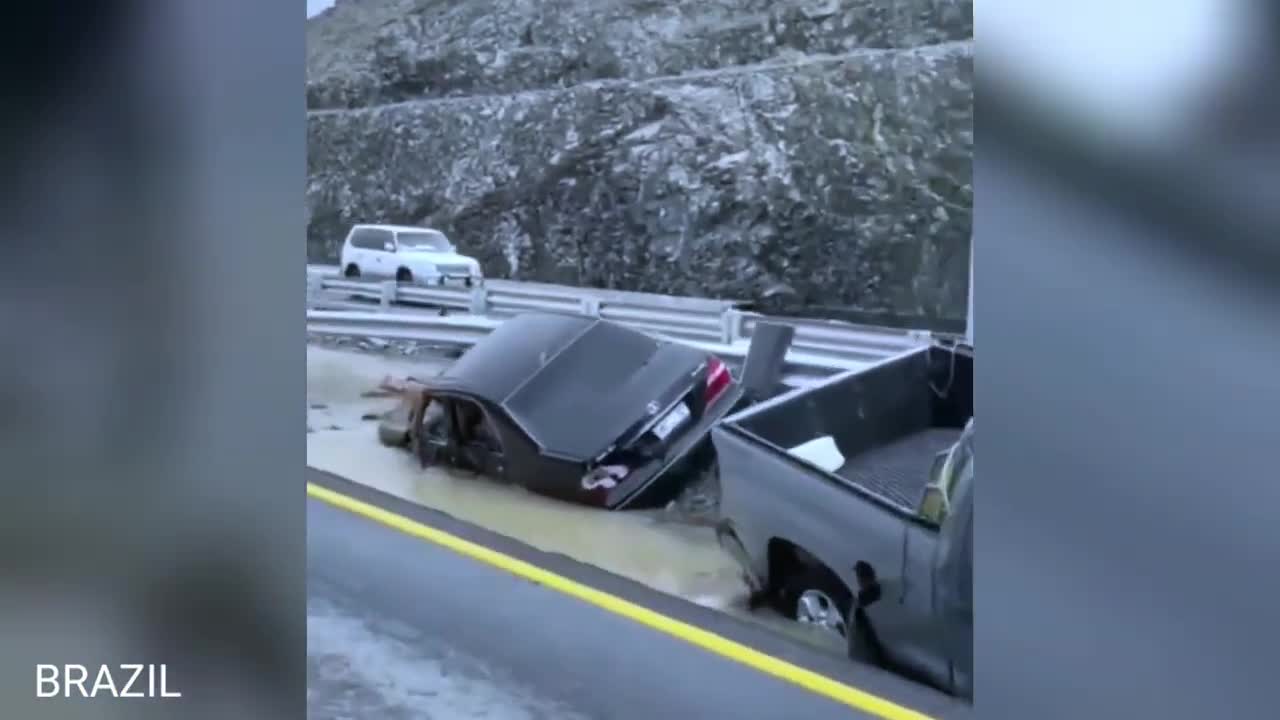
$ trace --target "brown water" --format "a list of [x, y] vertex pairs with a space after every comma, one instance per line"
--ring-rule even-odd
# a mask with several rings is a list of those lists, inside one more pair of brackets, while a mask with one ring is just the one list
[[308, 465], [432, 508], [547, 551], [559, 553], [706, 606], [727, 609], [742, 601], [747, 593], [734, 560], [720, 549], [710, 528], [671, 523], [654, 514], [612, 513], [551, 500], [468, 473], [421, 468], [407, 452], [383, 446], [377, 439], [377, 421], [361, 420], [363, 415], [383, 412], [396, 406], [396, 400], [361, 398], [387, 375], [429, 377], [444, 365], [308, 346], [308, 442]]
[[760, 624], [817, 648], [843, 654], [842, 644], [822, 631], [767, 612], [749, 612], [745, 606], [747, 591], [734, 560], [719, 547], [710, 528], [674, 523], [655, 513], [606, 512], [551, 500], [474, 475], [437, 468], [422, 469], [407, 451], [384, 446], [377, 440], [377, 420], [361, 419], [367, 415], [380, 415], [399, 405], [396, 399], [361, 397], [388, 376], [429, 378], [448, 364], [447, 359], [414, 359], [308, 346], [308, 465], [434, 509], [548, 552], [555, 552], [642, 583], [657, 590]]

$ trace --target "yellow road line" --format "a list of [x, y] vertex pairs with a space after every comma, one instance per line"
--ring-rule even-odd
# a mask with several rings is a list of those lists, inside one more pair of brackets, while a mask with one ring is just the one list
[[589, 603], [598, 607], [815, 693], [886, 720], [934, 720], [929, 716], [764, 653], [706, 630], [661, 614], [621, 598], [587, 586], [534, 565], [378, 507], [308, 482], [307, 493], [311, 497], [420, 539], [442, 546], [455, 552]]

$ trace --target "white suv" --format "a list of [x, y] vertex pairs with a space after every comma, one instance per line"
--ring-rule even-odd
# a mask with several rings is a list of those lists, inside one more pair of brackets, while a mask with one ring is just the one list
[[482, 281], [483, 277], [479, 263], [474, 258], [458, 254], [454, 246], [443, 233], [433, 229], [405, 226], [360, 224], [352, 227], [341, 249], [340, 264], [342, 275], [349, 278], [365, 277], [379, 279], [394, 279], [400, 282], [427, 285], [458, 281], [469, 287]]

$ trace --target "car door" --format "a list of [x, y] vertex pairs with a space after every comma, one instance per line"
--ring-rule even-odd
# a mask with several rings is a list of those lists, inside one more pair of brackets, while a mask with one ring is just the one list
[[416, 452], [424, 466], [444, 465], [449, 466], [454, 465], [457, 452], [456, 432], [453, 426], [452, 411], [452, 401], [448, 397], [433, 393], [423, 412], [425, 416], [415, 421], [420, 423], [417, 431]]
[[457, 463], [460, 468], [472, 470], [495, 480], [505, 480], [505, 465], [499, 426], [493, 420], [482, 404], [469, 399], [457, 398], [453, 404], [453, 427], [457, 438], [458, 452]]

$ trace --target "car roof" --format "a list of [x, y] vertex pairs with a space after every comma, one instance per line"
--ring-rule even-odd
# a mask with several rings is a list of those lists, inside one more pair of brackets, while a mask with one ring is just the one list
[[454, 388], [499, 406], [547, 454], [575, 460], [590, 460], [643, 416], [646, 404], [675, 378], [687, 376], [705, 360], [705, 353], [683, 345], [668, 343], [622, 325], [585, 316], [549, 313], [527, 313], [508, 319], [470, 349], [432, 383], [445, 388]]
[[526, 313], [507, 319], [469, 349], [437, 378], [441, 381], [465, 389], [470, 393], [500, 406], [524, 383], [540, 370], [542, 366], [594, 323], [594, 319], [581, 316], [546, 313]]
[[386, 224], [374, 224], [363, 223], [354, 225], [351, 229], [367, 229], [382, 230], [394, 232], [423, 232], [444, 235], [442, 231], [432, 228], [426, 227]]

